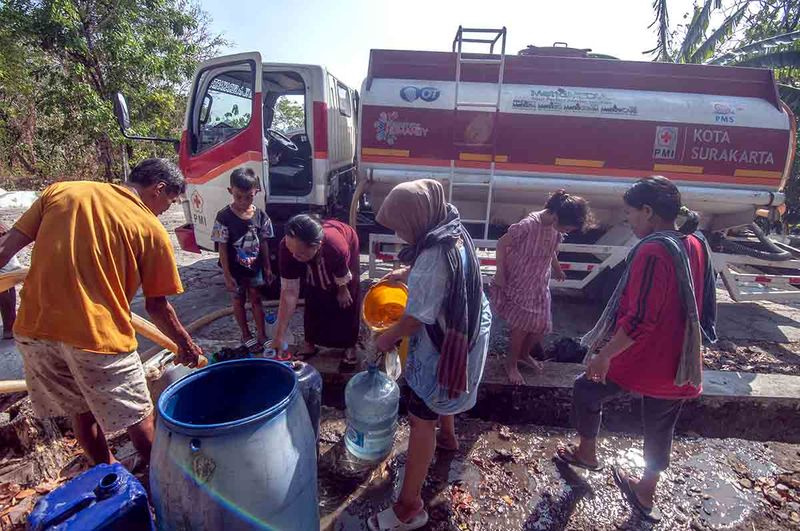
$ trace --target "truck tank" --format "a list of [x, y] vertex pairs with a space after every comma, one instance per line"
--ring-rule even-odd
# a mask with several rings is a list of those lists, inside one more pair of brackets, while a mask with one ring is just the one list
[[656, 173], [677, 181], [687, 206], [700, 213], [702, 228], [720, 230], [750, 222], [758, 208], [780, 205], [793, 144], [792, 113], [780, 102], [771, 70], [599, 59], [570, 48], [527, 48], [522, 55], [460, 53], [461, 39], [457, 36], [453, 52], [371, 50], [368, 76], [361, 92], [360, 165], [369, 201], [376, 209], [393, 185], [406, 180], [428, 177], [441, 180], [466, 220], [508, 226], [543, 204], [548, 194], [560, 188], [589, 198], [599, 222], [611, 227], [621, 222], [621, 195], [633, 180]]

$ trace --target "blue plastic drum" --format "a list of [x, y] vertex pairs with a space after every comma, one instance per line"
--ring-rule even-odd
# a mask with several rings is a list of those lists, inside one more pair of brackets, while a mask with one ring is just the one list
[[158, 402], [158, 418], [150, 472], [152, 496], [158, 529], [201, 529], [210, 531], [229, 529], [319, 530], [315, 437], [294, 371], [283, 363], [264, 359], [245, 359], [215, 364], [188, 376], [166, 389]]

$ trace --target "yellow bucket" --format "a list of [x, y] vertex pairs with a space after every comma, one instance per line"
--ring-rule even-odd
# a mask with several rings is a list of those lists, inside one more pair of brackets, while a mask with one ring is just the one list
[[[370, 288], [364, 297], [362, 308], [362, 319], [373, 333], [381, 333], [397, 322], [404, 313], [408, 298], [408, 290], [405, 284], [395, 281], [381, 281]], [[398, 353], [402, 364], [405, 365], [408, 349], [408, 338], [403, 338]]]

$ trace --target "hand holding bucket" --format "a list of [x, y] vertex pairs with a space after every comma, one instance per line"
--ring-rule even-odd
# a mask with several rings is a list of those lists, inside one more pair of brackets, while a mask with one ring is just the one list
[[[408, 289], [406, 285], [398, 281], [385, 280], [379, 282], [370, 288], [364, 297], [362, 309], [362, 319], [374, 335], [382, 333], [399, 321], [404, 313], [408, 298]], [[408, 338], [403, 338], [398, 351], [401, 365], [405, 364], [408, 351]]]

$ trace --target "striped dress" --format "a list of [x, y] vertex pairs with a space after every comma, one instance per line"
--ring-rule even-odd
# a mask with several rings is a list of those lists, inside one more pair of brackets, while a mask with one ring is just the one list
[[552, 331], [551, 300], [549, 287], [552, 260], [563, 238], [553, 225], [542, 225], [539, 213], [532, 213], [511, 227], [507, 230], [512, 242], [507, 249], [505, 264], [505, 287], [491, 286], [491, 300], [497, 314], [508, 323], [511, 328], [521, 329], [527, 332], [544, 335]]

